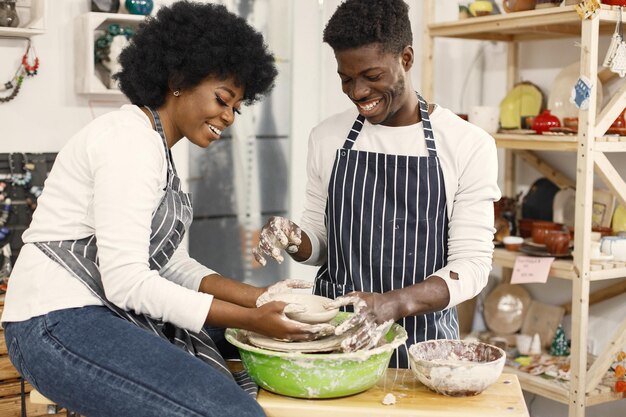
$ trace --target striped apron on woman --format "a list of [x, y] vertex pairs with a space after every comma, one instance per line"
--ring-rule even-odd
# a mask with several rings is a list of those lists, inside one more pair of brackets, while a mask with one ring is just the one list
[[[144, 314], [137, 314], [123, 310], [112, 303], [105, 296], [98, 264], [97, 244], [95, 234], [78, 240], [39, 242], [34, 244], [49, 257], [58, 263], [84, 284], [110, 309], [122, 318], [169, 341], [217, 369], [224, 374], [233, 379], [245, 390], [255, 397], [258, 388], [245, 372], [231, 374], [223, 358], [210, 337], [204, 329], [196, 333], [151, 318]], [[166, 151], [167, 166], [167, 184], [164, 195], [152, 216], [149, 255], [150, 270], [159, 270], [166, 265], [180, 243], [192, 219], [192, 207], [190, 195], [182, 191], [179, 177], [177, 175], [170, 149], [168, 148], [161, 122], [157, 112], [148, 108], [153, 118], [157, 131], [161, 137]]]
[[[428, 113], [428, 104], [418, 95], [420, 113], [428, 154], [422, 157], [366, 152], [352, 149], [366, 119], [360, 114], [354, 123], [342, 148], [337, 151], [329, 186], [325, 217], [328, 243], [327, 263], [319, 269], [315, 282], [315, 294], [335, 298], [354, 291], [375, 292], [381, 293], [410, 286], [420, 282], [447, 264], [448, 222], [444, 181]], [[455, 307], [441, 311], [403, 318], [397, 322], [407, 330], [408, 338], [406, 344], [399, 347], [391, 358], [390, 367], [408, 368], [408, 346], [423, 340], [458, 338], [458, 321]]]

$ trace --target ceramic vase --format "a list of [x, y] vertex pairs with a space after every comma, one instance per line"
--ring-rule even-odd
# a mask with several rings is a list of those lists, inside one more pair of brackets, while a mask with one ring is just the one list
[[152, 11], [154, 5], [153, 0], [125, 0], [125, 6], [129, 13], [137, 15], [149, 15]]
[[91, 10], [94, 12], [117, 13], [119, 9], [120, 5], [120, 0], [91, 0]]
[[19, 18], [17, 12], [15, 8], [16, 3], [15, 0], [0, 0], [0, 27], [17, 27], [19, 24]]

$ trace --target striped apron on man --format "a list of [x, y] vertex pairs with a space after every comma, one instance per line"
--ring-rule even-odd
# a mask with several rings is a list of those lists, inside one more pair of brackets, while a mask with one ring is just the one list
[[[95, 234], [78, 240], [39, 242], [35, 243], [48, 257], [58, 263], [89, 288], [103, 303], [107, 307], [124, 319], [169, 341], [205, 362], [236, 381], [243, 389], [255, 397], [259, 389], [245, 372], [231, 374], [223, 358], [210, 337], [204, 329], [196, 333], [151, 318], [145, 314], [141, 315], [126, 311], [111, 303], [105, 296], [98, 264], [97, 244]], [[192, 207], [190, 195], [182, 191], [170, 150], [167, 144], [158, 112], [148, 108], [153, 118], [157, 131], [161, 137], [166, 151], [167, 166], [167, 184], [164, 195], [152, 216], [149, 255], [150, 270], [159, 270], [166, 265], [180, 243], [192, 219]]]
[[[375, 292], [381, 293], [410, 286], [420, 282], [447, 264], [448, 223], [444, 180], [428, 113], [428, 104], [418, 95], [420, 113], [428, 154], [422, 157], [386, 154], [354, 150], [352, 148], [363, 126], [365, 118], [360, 114], [354, 123], [342, 148], [338, 149], [329, 183], [325, 218], [328, 244], [327, 263], [319, 269], [315, 282], [315, 294], [335, 298], [354, 291]], [[403, 318], [397, 322], [407, 330], [408, 338], [406, 344], [399, 347], [391, 358], [390, 367], [408, 368], [408, 345], [425, 340], [458, 338], [458, 321], [455, 307], [441, 311]]]

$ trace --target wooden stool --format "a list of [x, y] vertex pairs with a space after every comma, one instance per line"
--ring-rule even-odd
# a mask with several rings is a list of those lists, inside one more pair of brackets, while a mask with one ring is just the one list
[[[44, 396], [36, 390], [32, 389], [29, 395], [30, 402], [34, 404], [40, 404], [47, 405], [47, 414], [55, 414], [59, 413], [62, 407], [58, 406], [56, 403], [49, 399]], [[79, 415], [68, 410], [67, 409], [66, 414], [67, 417], [79, 417]]]

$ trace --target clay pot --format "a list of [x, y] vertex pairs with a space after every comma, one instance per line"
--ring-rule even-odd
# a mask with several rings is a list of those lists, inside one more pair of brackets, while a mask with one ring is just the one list
[[572, 129], [576, 131], [578, 130], [578, 117], [564, 117], [563, 121], [564, 127]]
[[561, 127], [560, 120], [555, 116], [551, 114], [549, 110], [545, 110], [542, 114], [536, 116], [532, 126], [532, 128], [537, 134], [541, 134], [549, 130], [554, 127]]
[[548, 230], [545, 235], [545, 242], [546, 248], [549, 253], [553, 255], [564, 255], [569, 254], [570, 250], [569, 248], [570, 240], [570, 234], [568, 231], [552, 230]]
[[519, 219], [518, 221], [518, 225], [519, 235], [523, 238], [528, 238], [532, 236], [532, 232], [533, 224], [539, 220], [529, 219]]
[[536, 0], [503, 0], [502, 4], [504, 9], [508, 13], [513, 12], [517, 12], [535, 9], [536, 4]]
[[545, 244], [545, 238], [548, 232], [548, 231], [555, 230], [559, 231], [562, 230], [563, 225], [558, 223], [542, 221], [538, 221], [533, 224], [532, 233], [532, 241], [537, 244]]
[[536, 3], [536, 7], [534, 8], [539, 9], [546, 8], [559, 6], [562, 0], [537, 0]]

